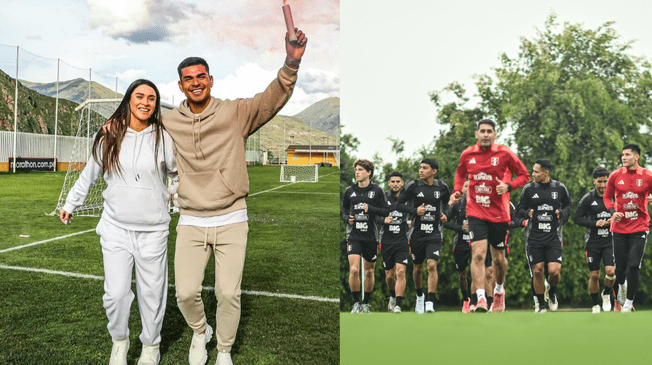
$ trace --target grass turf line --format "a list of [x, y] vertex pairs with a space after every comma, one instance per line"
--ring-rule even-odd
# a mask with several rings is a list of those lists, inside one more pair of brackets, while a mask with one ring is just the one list
[[440, 312], [420, 315], [406, 311], [400, 314], [375, 312], [368, 315], [340, 312], [340, 364], [408, 364], [413, 363], [476, 364], [636, 364], [649, 363], [652, 353], [649, 343], [652, 312], [642, 311], [626, 314], [609, 312], [593, 315], [590, 311], [536, 314], [532, 312], [518, 312], [463, 314], [459, 312]]
[[[260, 194], [247, 199], [250, 230], [242, 289], [337, 298], [337, 262], [323, 257], [337, 257], [337, 247], [329, 242], [337, 242], [338, 212], [338, 173], [323, 177], [317, 184], [294, 184], [274, 191], [311, 192], [325, 192], [329, 195], [294, 194], [282, 195]], [[1, 269], [0, 291], [11, 294], [1, 296], [0, 331], [0, 363], [30, 364], [45, 363], [52, 364], [107, 363], [111, 346], [101, 299], [103, 293], [101, 281]], [[234, 362], [251, 364], [334, 363], [338, 360], [339, 328], [337, 303], [242, 295], [243, 314], [233, 353]], [[4, 203], [0, 210], [8, 223], [0, 234], [0, 249], [14, 247], [71, 233], [94, 228], [99, 219], [90, 217], [75, 217], [72, 225], [64, 226], [57, 218], [43, 215], [52, 211], [58, 197], [65, 173], [27, 173], [13, 175], [0, 173], [0, 199]], [[0, 254], [0, 264], [33, 267], [102, 276], [103, 272], [99, 237], [92, 232]], [[170, 290], [163, 331], [162, 364], [186, 363], [191, 334], [176, 305], [174, 290]], [[252, 166], [249, 170], [252, 193], [279, 186], [280, 168]], [[135, 363], [140, 351], [138, 336], [141, 325], [135, 300], [130, 316], [131, 346], [129, 353], [130, 363]], [[173, 265], [175, 230], [178, 215], [173, 215], [168, 248], [170, 283], [174, 283]], [[211, 291], [203, 292], [210, 325], [214, 325], [215, 298]], [[214, 286], [214, 263], [210, 262], [207, 267], [204, 285]], [[215, 339], [209, 345], [209, 364], [215, 361]], [[320, 174], [333, 173], [334, 169], [320, 169]], [[19, 234], [29, 234], [30, 238], [18, 238]]]

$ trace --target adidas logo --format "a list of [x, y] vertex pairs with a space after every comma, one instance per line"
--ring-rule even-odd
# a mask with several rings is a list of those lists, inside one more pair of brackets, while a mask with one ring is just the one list
[[562, 262], [560, 261], [562, 261], [562, 257], [560, 256], [558, 259], [558, 261]]
[[374, 260], [377, 258], [377, 255], [374, 255], [371, 260], [373, 261]]
[[402, 261], [404, 262], [402, 263], [407, 264], [408, 262], [408, 260], [406, 259]]
[[475, 158], [472, 158], [469, 162], [469, 164], [475, 164], [476, 163]]
[[594, 206], [597, 206], [599, 204], [595, 201], [592, 201], [594, 202], [590, 205]]
[[504, 242], [502, 242], [497, 245], [495, 246], [498, 247], [504, 247], [504, 245], [505, 247]]
[[354, 197], [357, 196], [355, 192], [353, 192], [350, 196], [350, 197]]
[[536, 192], [533, 197], [532, 195], [532, 198], [539, 198], [538, 194]]
[[424, 197], [424, 195], [421, 191], [417, 196], [418, 197]]
[[622, 180], [621, 180], [616, 184], [620, 185], [624, 185], [624, 181]]
[[436, 251], [432, 254], [439, 255], [440, 255], [440, 251], [438, 250]]

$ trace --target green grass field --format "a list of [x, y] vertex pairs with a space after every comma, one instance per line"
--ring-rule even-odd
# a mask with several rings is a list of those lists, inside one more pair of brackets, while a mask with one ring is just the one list
[[[330, 364], [339, 362], [338, 248], [339, 174], [338, 168], [320, 168], [320, 182], [291, 184], [279, 182], [280, 167], [250, 166], [250, 196], [247, 200], [250, 230], [242, 286], [242, 317], [232, 354], [235, 364]], [[112, 341], [106, 329], [107, 320], [102, 306], [103, 270], [99, 237], [93, 232], [99, 218], [75, 217], [71, 225], [65, 226], [55, 217], [44, 215], [53, 211], [66, 173], [32, 173], [10, 174], [2, 173], [0, 178], [0, 213], [4, 221], [0, 236], [0, 364], [108, 364]], [[170, 286], [161, 342], [162, 364], [185, 364], [192, 333], [177, 307], [173, 287]], [[136, 299], [131, 309], [129, 364], [136, 364], [141, 345], [138, 339], [141, 327]], [[174, 283], [173, 257], [178, 213], [172, 219], [168, 246], [169, 282]], [[215, 298], [212, 291], [204, 290], [203, 295], [209, 323], [215, 325]], [[212, 260], [207, 267], [204, 285], [212, 287], [214, 283], [214, 264]], [[209, 364], [214, 364], [216, 356], [216, 342], [214, 338], [209, 344]], [[39, 242], [83, 231], [89, 232], [46, 242]], [[302, 298], [274, 297], [274, 293], [298, 295]], [[39, 243], [28, 247], [20, 247], [31, 243]]]
[[526, 364], [530, 365], [571, 364], [649, 364], [652, 357], [652, 348], [650, 344], [650, 328], [652, 324], [652, 311], [639, 311], [629, 314], [611, 312], [594, 315], [589, 311], [555, 312], [536, 314], [531, 311], [514, 311], [494, 314], [490, 313], [464, 314], [460, 312], [442, 312], [420, 315], [405, 311], [401, 314], [383, 313], [372, 313], [367, 315], [340, 313], [340, 359], [342, 365], [359, 364], [454, 364], [459, 365], [474, 364]]

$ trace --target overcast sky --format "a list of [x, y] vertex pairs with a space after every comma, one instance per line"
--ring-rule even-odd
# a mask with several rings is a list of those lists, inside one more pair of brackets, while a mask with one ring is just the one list
[[[216, 82], [211, 94], [221, 98], [250, 97], [263, 90], [276, 75], [285, 58], [284, 39], [286, 29], [282, 12], [283, 0], [264, 1], [244, 0], [233, 1], [217, 0], [2, 0], [0, 16], [0, 68], [15, 78], [16, 46], [21, 46], [21, 64], [19, 78], [37, 82], [51, 82], [56, 80], [56, 58], [63, 60], [60, 79], [88, 78], [88, 67], [94, 71], [91, 78], [115, 89], [115, 77], [119, 77], [119, 91], [123, 91], [136, 78], [149, 78], [160, 88], [163, 101], [179, 103], [183, 97], [177, 86], [177, 65], [187, 56], [199, 56], [206, 59]], [[306, 33], [309, 40], [300, 71], [298, 84], [293, 96], [280, 114], [294, 115], [313, 103], [328, 97], [339, 96], [339, 0], [287, 0], [292, 9], [295, 25]], [[31, 54], [55, 60], [44, 60]]]
[[473, 74], [491, 73], [491, 68], [499, 66], [499, 55], [504, 51], [511, 57], [518, 56], [519, 37], [533, 38], [536, 34], [536, 28], [543, 29], [545, 20], [554, 8], [560, 26], [567, 21], [571, 23], [584, 23], [585, 27], [594, 29], [608, 21], [616, 21], [614, 28], [623, 40], [636, 40], [630, 53], [652, 59], [652, 1], [605, 1], [601, 0], [581, 1], [437, 1], [341, 0], [341, 75], [342, 79], [341, 114], [342, 132], [354, 134], [361, 142], [357, 156], [368, 158], [378, 151], [385, 161], [394, 161], [395, 157], [390, 154], [391, 143], [386, 138], [392, 136], [405, 140], [409, 154], [432, 141], [439, 128], [435, 121], [437, 110], [428, 97], [429, 92], [442, 89], [454, 80], [466, 86], [468, 96], [473, 96], [475, 92]]

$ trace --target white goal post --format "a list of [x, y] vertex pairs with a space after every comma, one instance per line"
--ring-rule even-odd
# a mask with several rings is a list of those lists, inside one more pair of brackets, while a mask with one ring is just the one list
[[318, 165], [281, 165], [280, 182], [318, 182]]
[[[65, 203], [68, 193], [79, 177], [90, 157], [95, 134], [117, 109], [122, 99], [91, 99], [85, 101], [74, 110], [79, 113], [79, 125], [63, 186], [55, 210], [49, 215], [58, 215]], [[76, 216], [91, 216], [98, 217], [102, 214], [104, 200], [102, 194], [107, 186], [102, 176], [100, 176], [95, 185], [92, 186], [86, 197], [84, 204], [71, 213]], [[161, 103], [162, 113], [172, 108], [172, 106]]]

